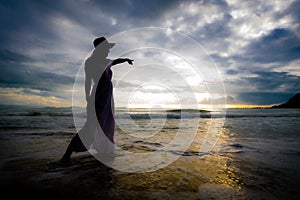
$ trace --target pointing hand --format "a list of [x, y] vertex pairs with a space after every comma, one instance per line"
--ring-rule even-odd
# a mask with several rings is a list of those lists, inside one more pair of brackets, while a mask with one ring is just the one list
[[133, 61], [135, 60], [127, 59], [128, 64], [133, 65]]

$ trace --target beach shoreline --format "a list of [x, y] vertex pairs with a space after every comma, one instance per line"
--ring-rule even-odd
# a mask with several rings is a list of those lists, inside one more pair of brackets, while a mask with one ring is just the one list
[[[165, 168], [153, 172], [137, 173], [133, 173], [123, 172], [110, 168], [103, 164], [87, 152], [74, 154], [69, 166], [64, 166], [59, 163], [60, 157], [71, 138], [70, 136], [60, 137], [52, 136], [47, 138], [33, 137], [29, 140], [26, 138], [18, 138], [16, 143], [11, 140], [1, 140], [1, 145], [6, 146], [5, 159], [2, 151], [2, 162], [0, 171], [1, 177], [0, 185], [3, 194], [7, 195], [12, 198], [19, 197], [34, 199], [141, 199], [207, 199], [214, 197], [220, 200], [222, 196], [227, 195], [232, 198], [238, 195], [242, 195], [241, 191], [232, 181], [222, 184], [221, 179], [216, 176], [225, 173], [220, 171], [212, 177], [209, 177], [216, 168], [211, 166], [218, 165], [219, 167], [224, 164], [225, 160], [221, 161], [214, 158], [214, 156], [209, 156], [195, 159], [189, 156], [184, 156]], [[189, 167], [194, 164], [194, 168]], [[48, 149], [43, 148], [47, 146]]]
[[[75, 132], [72, 119], [70, 115], [48, 116], [2, 116], [2, 121], [5, 125], [0, 128], [0, 143], [1, 147], [0, 156], [0, 186], [2, 194], [13, 198], [20, 197], [34, 199], [163, 199], [286, 199], [297, 199], [299, 195], [298, 184], [300, 180], [299, 162], [299, 110], [265, 110], [231, 110], [222, 129], [217, 143], [212, 150], [206, 154], [199, 154], [200, 149], [210, 118], [200, 118], [198, 133], [189, 149], [182, 153], [176, 161], [162, 168], [155, 171], [140, 173], [128, 173], [107, 167], [87, 152], [73, 154], [70, 166], [63, 166], [58, 163]], [[167, 118], [171, 121], [163, 128], [162, 133], [154, 135], [159, 138], [156, 142], [138, 138], [128, 139], [126, 134], [116, 130], [116, 143], [125, 150], [145, 152], [163, 147], [169, 139], [176, 134], [178, 118]], [[146, 119], [142, 118], [137, 121], [142, 125], [147, 124]], [[128, 118], [122, 119], [124, 124], [128, 124]], [[145, 163], [147, 166], [152, 163]], [[213, 122], [218, 123], [217, 119]]]
[[[244, 199], [245, 195], [241, 180], [235, 178], [234, 174], [238, 172], [235, 168], [229, 165], [229, 161], [227, 157], [211, 155], [196, 159], [189, 156], [184, 156], [165, 168], [153, 172], [137, 173], [130, 173], [118, 171], [104, 165], [88, 153], [84, 153], [74, 154], [69, 166], [64, 166], [59, 163], [59, 154], [43, 158], [40, 153], [44, 150], [35, 148], [35, 153], [30, 156], [18, 157], [2, 160], [1, 172], [1, 187], [2, 193], [12, 198], [19, 197], [34, 199], [142, 199], [222, 199], [225, 197], [228, 199]], [[57, 147], [58, 145], [62, 151], [65, 145], [57, 144], [51, 144]], [[38, 146], [43, 147], [40, 142]], [[44, 140], [45, 142], [54, 140]], [[67, 145], [68, 139], [65, 142]]]
[[1, 190], [3, 190], [2, 194], [6, 194], [9, 198], [16, 199], [13, 197], [21, 197], [27, 199], [92, 199], [103, 198], [107, 199], [110, 198], [110, 191], [109, 186], [111, 183], [111, 172], [112, 170], [100, 163], [91, 156], [87, 155], [85, 156], [78, 156], [73, 159], [70, 166], [66, 167], [59, 165], [57, 161], [52, 159], [17, 159], [9, 161], [1, 170]]
[[[12, 198], [21, 196], [25, 198], [36, 199], [143, 199], [246, 199], [283, 199], [269, 192], [275, 190], [278, 185], [268, 189], [269, 186], [259, 189], [260, 184], [247, 182], [242, 177], [244, 172], [235, 165], [238, 161], [225, 156], [208, 155], [202, 158], [193, 158], [189, 156], [184, 156], [165, 168], [153, 172], [139, 173], [130, 173], [118, 171], [104, 165], [88, 153], [81, 153], [73, 156], [70, 166], [63, 166], [58, 163], [60, 157], [45, 158], [35, 157], [11, 158], [1, 165], [1, 187], [2, 193]], [[297, 196], [290, 194], [291, 199]], [[249, 170], [250, 165], [245, 167]], [[284, 190], [281, 195], [285, 195]], [[250, 186], [246, 184], [254, 184]]]

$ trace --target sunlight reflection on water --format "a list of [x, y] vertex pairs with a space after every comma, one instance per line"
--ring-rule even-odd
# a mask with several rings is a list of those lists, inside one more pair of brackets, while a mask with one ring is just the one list
[[[196, 198], [204, 194], [203, 190], [207, 190], [212, 191], [216, 186], [218, 191], [222, 190], [224, 195], [233, 195], [238, 193], [241, 198], [242, 194], [241, 191], [243, 184], [239, 177], [239, 169], [228, 164], [233, 158], [226, 156], [220, 155], [217, 153], [222, 145], [225, 143], [227, 138], [226, 133], [228, 130], [224, 129], [220, 134], [220, 138], [212, 153], [199, 154], [199, 151], [206, 132], [209, 127], [210, 119], [202, 119], [199, 123], [199, 127], [197, 135], [194, 141], [188, 150], [177, 160], [168, 166], [153, 172], [129, 174], [125, 172], [117, 172], [113, 175], [114, 177], [115, 192], [121, 196], [130, 191], [142, 191], [144, 187], [154, 191], [166, 190], [179, 192], [183, 192], [190, 197]], [[175, 131], [167, 130], [169, 132], [159, 135], [156, 141], [132, 142], [128, 148], [133, 151], [138, 151], [140, 152], [149, 151], [149, 148], [156, 148], [168, 142], [168, 138], [174, 135]], [[121, 136], [116, 140], [120, 143], [124, 143], [127, 138], [122, 138]], [[173, 124], [175, 126], [177, 120], [172, 120], [169, 125]], [[145, 160], [145, 162], [151, 162], [151, 160]], [[167, 152], [171, 154], [175, 152]], [[122, 135], [121, 133], [116, 135]]]

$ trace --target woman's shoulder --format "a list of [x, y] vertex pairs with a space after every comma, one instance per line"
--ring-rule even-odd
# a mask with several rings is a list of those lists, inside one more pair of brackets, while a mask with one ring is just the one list
[[97, 70], [97, 71], [103, 67], [104, 69], [108, 67], [112, 64], [113, 60], [107, 59], [97, 59], [90, 57], [86, 59], [85, 62], [84, 68], [86, 72]]
[[86, 59], [85, 62], [84, 66], [85, 70], [88, 70], [94, 68], [95, 65], [97, 65], [97, 62], [94, 58], [90, 57]]
[[92, 64], [92, 63], [94, 59], [91, 57], [90, 57], [86, 59], [84, 63], [85, 63], [85, 67], [88, 65]]

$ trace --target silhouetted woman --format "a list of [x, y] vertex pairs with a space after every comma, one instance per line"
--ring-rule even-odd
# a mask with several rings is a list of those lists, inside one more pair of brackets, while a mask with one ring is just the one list
[[110, 43], [103, 37], [94, 39], [93, 43], [95, 48], [90, 57], [85, 61], [85, 93], [87, 104], [87, 120], [82, 128], [72, 139], [66, 151], [61, 160], [65, 163], [70, 161], [71, 155], [74, 152], [80, 152], [87, 151], [87, 146], [94, 149], [99, 153], [110, 153], [114, 152], [114, 127], [115, 129], [113, 96], [112, 73], [111, 67], [114, 65], [126, 62], [132, 65], [133, 60], [126, 58], [119, 58], [115, 60], [111, 60], [107, 58], [110, 50], [116, 43]]

